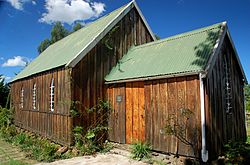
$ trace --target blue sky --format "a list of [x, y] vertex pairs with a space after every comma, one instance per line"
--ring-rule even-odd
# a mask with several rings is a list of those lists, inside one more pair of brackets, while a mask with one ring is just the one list
[[[50, 32], [53, 22], [59, 20], [63, 22], [65, 27], [70, 31], [75, 22], [80, 21], [83, 23], [87, 23], [101, 16], [106, 14], [123, 5], [129, 2], [128, 0], [56, 0], [44, 0], [0, 0], [0, 74], [4, 75], [8, 81], [17, 73], [22, 69], [26, 62], [30, 62], [38, 55], [37, 48], [40, 42], [46, 38], [50, 38]], [[168, 37], [180, 33], [192, 30], [220, 22], [227, 21], [230, 32], [248, 80], [250, 82], [250, 57], [249, 53], [250, 43], [250, 0], [211, 0], [207, 1], [193, 0], [161, 0], [156, 1], [148, 0], [137, 0], [138, 5], [153, 31], [162, 38]]]

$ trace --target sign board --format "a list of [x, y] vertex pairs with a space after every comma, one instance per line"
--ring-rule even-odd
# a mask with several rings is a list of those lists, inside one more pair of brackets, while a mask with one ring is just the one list
[[120, 95], [116, 96], [116, 102], [122, 102], [122, 97], [123, 96]]

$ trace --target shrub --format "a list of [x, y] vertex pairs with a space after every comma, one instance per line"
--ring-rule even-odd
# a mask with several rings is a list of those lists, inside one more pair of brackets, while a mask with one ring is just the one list
[[77, 126], [73, 129], [75, 144], [75, 146], [80, 148], [83, 144], [84, 143], [83, 128], [79, 126]]
[[43, 140], [35, 139], [33, 140], [33, 144], [31, 148], [31, 156], [37, 160], [39, 161], [43, 161], [50, 162], [58, 158], [58, 155], [56, 154], [57, 148], [55, 144], [51, 143], [48, 140], [42, 139]]
[[11, 125], [13, 120], [13, 113], [12, 109], [2, 108], [0, 105], [0, 127], [3, 128], [1, 127], [6, 127]]
[[250, 164], [250, 144], [249, 144], [246, 142], [230, 142], [224, 146], [225, 148], [225, 158], [226, 156], [225, 163], [228, 164]]
[[132, 143], [132, 148], [131, 155], [132, 153], [132, 158], [137, 160], [148, 159], [151, 157], [151, 149], [150, 145], [149, 145], [146, 143], [144, 143], [140, 141], [137, 142], [133, 144]]
[[13, 144], [18, 145], [23, 145], [25, 143], [27, 136], [25, 133], [19, 133], [21, 134], [17, 134], [14, 139], [13, 142]]
[[97, 117], [95, 123], [94, 123], [88, 127], [88, 129], [84, 131], [82, 127], [80, 126], [76, 126], [73, 130], [74, 135], [75, 145], [80, 151], [80, 154], [84, 155], [88, 154], [92, 154], [96, 152], [106, 152], [112, 148], [105, 140], [107, 133], [109, 129], [108, 124], [108, 117], [111, 110], [112, 110], [109, 102], [108, 101], [104, 101], [99, 99], [98, 103], [94, 106], [90, 108], [86, 108], [87, 113], [95, 113]]
[[14, 137], [16, 134], [16, 127], [14, 125], [10, 125], [8, 126], [4, 126], [0, 128], [0, 136], [6, 141], [11, 143], [13, 141]]

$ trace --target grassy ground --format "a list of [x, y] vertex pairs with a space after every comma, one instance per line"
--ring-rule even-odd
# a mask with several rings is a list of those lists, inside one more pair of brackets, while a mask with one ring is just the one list
[[0, 165], [20, 165], [33, 164], [37, 162], [33, 160], [29, 160], [28, 157], [27, 159], [24, 153], [19, 150], [19, 148], [4, 141], [0, 139]]

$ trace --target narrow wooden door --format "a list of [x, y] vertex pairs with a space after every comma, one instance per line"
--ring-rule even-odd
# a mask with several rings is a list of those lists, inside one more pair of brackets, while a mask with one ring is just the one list
[[133, 83], [126, 83], [126, 144], [130, 144], [137, 141], [144, 141], [145, 139], [145, 117], [144, 98], [144, 83], [142, 82], [135, 82]]

